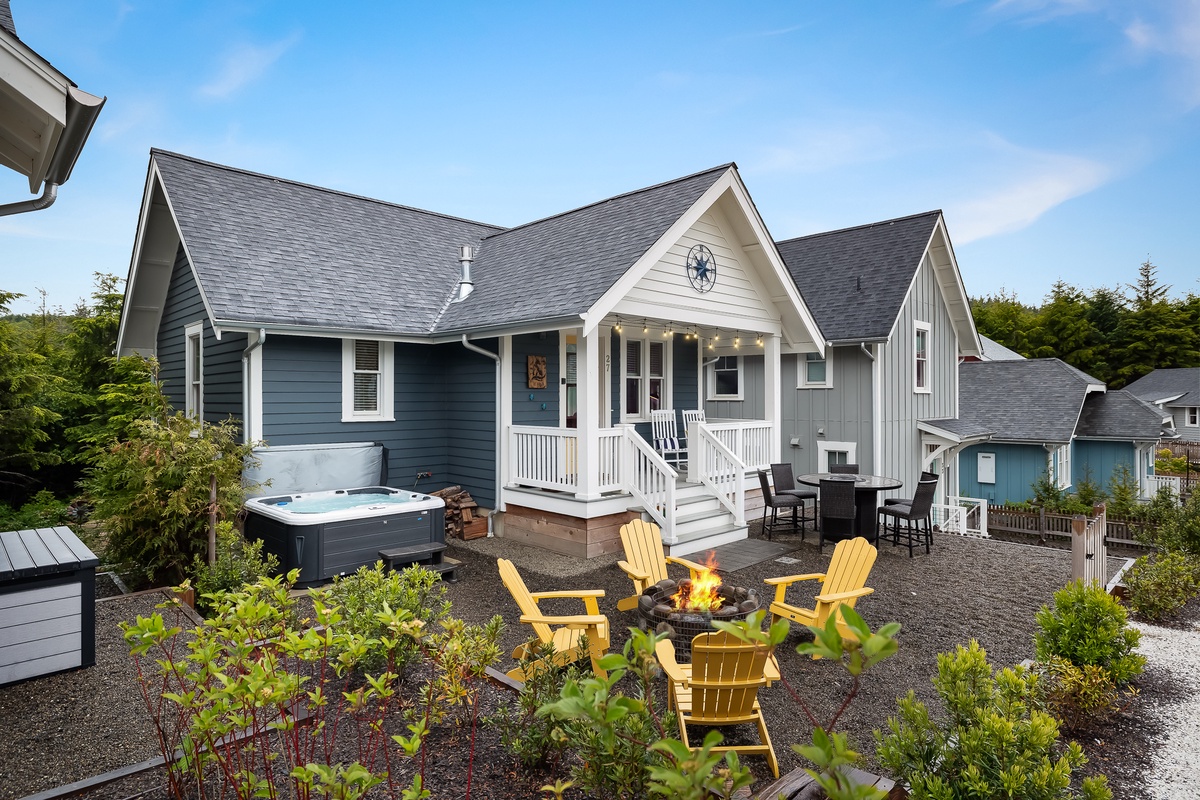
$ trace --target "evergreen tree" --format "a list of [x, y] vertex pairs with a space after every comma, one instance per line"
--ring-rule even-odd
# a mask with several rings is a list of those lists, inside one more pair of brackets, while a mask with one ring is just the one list
[[978, 332], [1026, 357], [1032, 352], [1033, 347], [1027, 334], [1036, 327], [1036, 310], [1019, 302], [1015, 294], [1002, 289], [997, 295], [989, 295], [971, 301], [972, 312]]
[[1170, 287], [1159, 283], [1156, 276], [1156, 267], [1148, 260], [1140, 266], [1138, 282], [1127, 287], [1132, 290], [1131, 312], [1124, 317], [1119, 333], [1121, 342], [1120, 364], [1117, 370], [1113, 388], [1119, 388], [1158, 368], [1190, 367], [1200, 364], [1200, 332], [1196, 329], [1188, 309], [1184, 304], [1170, 301], [1167, 296]]
[[1094, 361], [1094, 354], [1091, 345], [1095, 335], [1083, 293], [1077, 289], [1060, 280], [1054, 283], [1051, 293], [1038, 315], [1038, 324], [1030, 337], [1035, 346], [1034, 353], [1035, 357], [1056, 357], [1084, 371], [1090, 369]]
[[1089, 344], [1092, 351], [1092, 366], [1086, 372], [1108, 383], [1114, 376], [1115, 365], [1119, 360], [1119, 355], [1116, 350], [1119, 341], [1118, 334], [1122, 320], [1127, 311], [1125, 298], [1118, 290], [1105, 287], [1094, 289], [1087, 301], [1087, 314], [1091, 327], [1091, 340]]
[[15, 325], [4, 317], [11, 302], [23, 295], [0, 290], [0, 483], [10, 486], [29, 486], [32, 482], [31, 472], [41, 465], [55, 462], [53, 454], [38, 450], [50, 438], [45, 429], [57, 420], [58, 415], [37, 401], [47, 381], [44, 369], [45, 357], [18, 347]]

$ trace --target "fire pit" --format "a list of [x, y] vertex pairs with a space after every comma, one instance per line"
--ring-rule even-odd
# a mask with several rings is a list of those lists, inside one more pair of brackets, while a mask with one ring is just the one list
[[694, 636], [714, 630], [713, 621], [725, 620], [730, 621], [742, 620], [762, 605], [756, 591], [723, 583], [712, 562], [694, 578], [677, 581], [666, 579], [646, 588], [639, 599], [638, 609], [642, 618], [658, 632], [666, 632], [675, 645], [677, 657], [681, 662], [689, 661], [691, 643]]

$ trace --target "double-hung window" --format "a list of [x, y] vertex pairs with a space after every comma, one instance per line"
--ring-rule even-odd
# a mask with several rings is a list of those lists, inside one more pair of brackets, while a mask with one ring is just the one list
[[342, 421], [394, 421], [393, 389], [394, 385], [393, 343], [364, 339], [343, 339], [342, 378]]
[[719, 356], [711, 366], [708, 399], [715, 400], [743, 400], [742, 384], [742, 360], [740, 356]]
[[929, 368], [929, 362], [931, 335], [931, 324], [917, 320], [914, 324], [915, 333], [914, 340], [914, 391], [928, 394], [931, 390]]
[[203, 397], [204, 393], [203, 368], [203, 321], [190, 324], [185, 327], [185, 414], [201, 423], [203, 419]]
[[1070, 443], [1058, 447], [1049, 454], [1048, 461], [1048, 467], [1056, 486], [1060, 489], [1069, 488], [1072, 484], [1070, 454]]
[[1185, 426], [1192, 427], [1200, 427], [1200, 407], [1187, 407], [1185, 410]]
[[804, 353], [800, 355], [798, 383], [798, 388], [832, 388], [833, 384], [832, 366], [831, 362], [833, 351], [831, 347], [827, 347], [824, 357], [819, 353]]
[[670, 353], [666, 342], [649, 339], [626, 339], [624, 343], [623, 376], [623, 406], [625, 419], [648, 419], [650, 411], [670, 407], [669, 385]]

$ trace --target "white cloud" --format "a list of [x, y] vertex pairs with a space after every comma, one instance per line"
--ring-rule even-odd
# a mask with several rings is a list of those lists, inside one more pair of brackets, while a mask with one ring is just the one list
[[225, 54], [216, 75], [207, 83], [198, 88], [198, 93], [202, 96], [218, 100], [227, 98], [246, 85], [262, 76], [271, 65], [300, 40], [300, 33], [294, 33], [285, 39], [265, 45], [238, 44]]
[[988, 185], [987, 179], [976, 181], [981, 190], [979, 194], [947, 208], [952, 218], [955, 241], [962, 244], [996, 235], [1020, 230], [1032, 224], [1046, 212], [1065, 202], [1094, 190], [1111, 178], [1113, 170], [1105, 164], [1081, 157], [1025, 150], [1009, 146], [1009, 157], [998, 159], [994, 172], [1010, 176]]
[[1188, 82], [1184, 89], [1190, 107], [1200, 106], [1200, 0], [1178, 0], [1158, 7], [1158, 19], [1149, 20], [1142, 16], [1137, 16], [1124, 27], [1125, 37], [1137, 53], [1159, 55], [1182, 62], [1184, 72], [1180, 75]]
[[894, 154], [895, 148], [891, 134], [882, 126], [870, 122], [858, 124], [834, 125], [797, 130], [786, 144], [766, 148], [752, 161], [747, 164], [746, 173], [815, 173], [855, 164], [883, 160]]

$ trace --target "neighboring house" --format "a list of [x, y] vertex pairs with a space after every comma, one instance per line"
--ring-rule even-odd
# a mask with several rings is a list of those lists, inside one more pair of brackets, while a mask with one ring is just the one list
[[[932, 212], [780, 242], [779, 251], [826, 339], [826, 352], [788, 353], [783, 362], [783, 456], [799, 472], [825, 471], [832, 462], [858, 463], [863, 472], [898, 477], [905, 483], [899, 493], [910, 495], [922, 470], [940, 473], [938, 501], [959, 494], [955, 458], [960, 449], [986, 437], [986, 432], [958, 425], [959, 360], [982, 352], [942, 213]], [[715, 408], [732, 416], [720, 403]]]
[[1169, 417], [1125, 391], [1108, 392], [1103, 383], [1056, 358], [963, 363], [960, 369], [960, 422], [991, 431], [990, 441], [964, 449], [958, 470], [962, 495], [986, 499], [991, 503], [1021, 502], [1033, 499], [1032, 483], [1046, 474], [1063, 490], [1071, 489], [1087, 477], [1105, 490], [1115, 467], [1123, 463], [1137, 481], [1142, 497], [1153, 494], [1153, 462], [1155, 441], [1169, 430]]
[[[780, 459], [781, 438], [794, 435], [782, 401], [798, 354], [826, 354], [825, 341], [733, 165], [726, 165], [510, 229], [474, 222], [239, 170], [155, 150], [151, 156], [118, 339], [118, 352], [158, 356], [165, 389], [174, 405], [201, 420], [241, 419], [247, 438], [275, 445], [372, 440], [386, 444], [393, 485], [411, 486], [418, 471], [434, 473], [425, 486], [459, 484], [500, 513], [495, 521], [500, 534], [583, 557], [620, 550], [618, 530], [636, 505], [661, 525], [666, 546], [680, 554], [745, 537], [745, 473]], [[651, 409], [698, 409], [702, 404], [713, 412], [689, 443], [692, 483], [680, 483], [647, 441]], [[952, 385], [939, 359], [926, 374], [931, 386]], [[714, 419], [722, 405], [740, 403], [755, 410]], [[950, 315], [925, 317], [950, 339]], [[942, 237], [940, 216], [929, 219], [925, 236]], [[929, 261], [946, 260], [949, 246], [931, 245]], [[958, 349], [934, 338], [929, 353]], [[741, 356], [756, 352], [755, 369], [746, 369]], [[711, 376], [723, 397], [709, 401]]]
[[1127, 386], [1126, 390], [1143, 400], [1158, 406], [1172, 416], [1175, 431], [1182, 441], [1200, 441], [1200, 368], [1174, 368], [1170, 369], [1157, 369]]
[[105, 99], [84, 92], [17, 36], [9, 0], [0, 0], [0, 165], [17, 171], [28, 179], [31, 194], [42, 193], [38, 198], [0, 205], [0, 216], [39, 210], [53, 204], [59, 186], [68, 180]]
[[980, 333], [979, 338], [982, 348], [982, 356], [965, 356], [963, 360], [968, 362], [975, 361], [996, 361], [1021, 360], [1025, 357], [1014, 351], [985, 336]]

